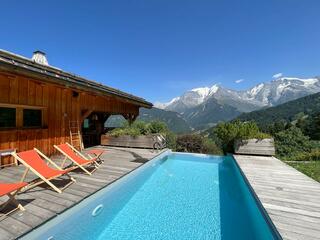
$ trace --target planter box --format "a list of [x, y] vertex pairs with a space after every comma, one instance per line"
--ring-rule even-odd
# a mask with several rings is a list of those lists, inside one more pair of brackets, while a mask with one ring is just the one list
[[152, 149], [154, 145], [155, 141], [155, 135], [146, 135], [134, 137], [126, 135], [117, 137], [115, 137], [108, 135], [102, 135], [101, 138], [101, 145], [110, 146], [124, 147], [141, 148], [148, 148]]
[[255, 155], [274, 156], [275, 154], [275, 148], [274, 141], [273, 137], [268, 139], [255, 139], [241, 140], [237, 140], [234, 145], [234, 151], [236, 154]]

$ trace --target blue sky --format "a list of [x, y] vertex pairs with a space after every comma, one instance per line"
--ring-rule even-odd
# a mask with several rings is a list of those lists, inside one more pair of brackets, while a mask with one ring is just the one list
[[150, 101], [166, 101], [188, 89], [219, 83], [233, 89], [245, 89], [258, 83], [271, 80], [274, 74], [281, 73], [285, 76], [310, 77], [320, 75], [320, 0], [225, 0], [151, 0], [67, 1], [10, 1], [1, 1], [0, 48], [30, 57], [33, 51], [38, 49], [46, 52], [50, 64], [85, 77], [145, 98]]

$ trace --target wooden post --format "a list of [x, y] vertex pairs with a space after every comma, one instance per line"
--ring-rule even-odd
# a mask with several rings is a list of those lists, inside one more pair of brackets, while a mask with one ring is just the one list
[[122, 114], [124, 118], [128, 121], [129, 125], [131, 125], [136, 119], [138, 115], [133, 114], [129, 113], [127, 114]]

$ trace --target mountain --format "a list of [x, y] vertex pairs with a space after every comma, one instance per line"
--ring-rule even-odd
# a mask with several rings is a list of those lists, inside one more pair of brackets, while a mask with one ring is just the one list
[[240, 112], [248, 112], [260, 109], [264, 107], [273, 106], [311, 94], [320, 92], [320, 78], [311, 78], [305, 79], [297, 78], [281, 77], [270, 82], [262, 83], [257, 85], [252, 88], [245, 91], [239, 91], [228, 89], [218, 85], [213, 85], [212, 87], [196, 88], [188, 91], [179, 97], [173, 99], [167, 103], [155, 103], [155, 106], [163, 109], [182, 113], [188, 109], [198, 106], [212, 98], [216, 99], [219, 104], [232, 106]]
[[[148, 109], [144, 108], [140, 108], [139, 116], [138, 116], [137, 120], [140, 120], [148, 122], [155, 120], [159, 120], [165, 122], [170, 130], [176, 133], [187, 133], [192, 131], [193, 130], [183, 117], [178, 113], [176, 112], [168, 111], [156, 108]], [[126, 121], [123, 116], [119, 115], [111, 115], [105, 123], [105, 127], [110, 128], [121, 127]]]
[[221, 104], [214, 98], [209, 98], [208, 100], [194, 107], [186, 109], [181, 115], [188, 123], [196, 129], [204, 129], [212, 126], [216, 123], [222, 121], [227, 121], [232, 119], [242, 114], [236, 108], [225, 104]]
[[170, 130], [176, 133], [183, 133], [190, 132], [192, 129], [188, 123], [186, 121], [180, 114], [176, 112], [168, 111], [156, 108], [149, 109], [141, 108], [140, 109], [140, 113], [138, 119], [138, 120], [142, 120], [148, 122], [155, 120], [159, 120], [165, 122]]
[[293, 121], [297, 115], [302, 113], [305, 115], [312, 115], [320, 112], [320, 92], [315, 94], [310, 95], [295, 100], [284, 103], [277, 106], [255, 111], [248, 113], [243, 113], [237, 118], [243, 121], [253, 121], [257, 122], [259, 126], [265, 126], [278, 121], [283, 120], [289, 121]]

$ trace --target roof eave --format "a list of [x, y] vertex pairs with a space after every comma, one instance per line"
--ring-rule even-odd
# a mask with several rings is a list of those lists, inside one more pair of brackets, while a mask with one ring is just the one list
[[[61, 84], [66, 85], [70, 85], [79, 87], [90, 91], [94, 91], [111, 96], [115, 96], [128, 100], [132, 103], [141, 107], [152, 108], [153, 104], [141, 98], [135, 96], [107, 86], [94, 82], [73, 74], [68, 73], [53, 67], [43, 66], [23, 57], [0, 50], [0, 67], [4, 70], [9, 70], [26, 75], [37, 75], [37, 77], [43, 80]], [[49, 81], [53, 79], [57, 80], [59, 81]], [[5, 54], [5, 57], [1, 56]]]

